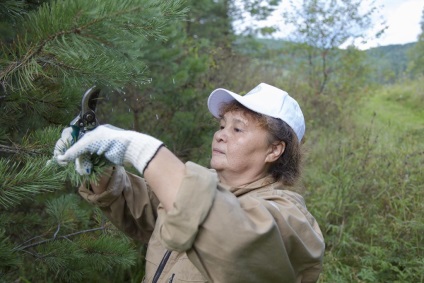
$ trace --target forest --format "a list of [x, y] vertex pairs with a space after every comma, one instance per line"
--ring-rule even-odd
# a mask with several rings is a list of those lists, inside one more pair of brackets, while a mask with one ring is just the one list
[[[62, 132], [79, 113], [83, 94], [94, 85], [101, 88], [96, 114], [100, 123], [147, 133], [160, 139], [182, 160], [208, 166], [211, 138], [218, 125], [207, 109], [206, 101], [211, 91], [220, 87], [244, 94], [262, 81], [285, 90], [299, 102], [305, 115], [307, 156], [300, 188], [309, 209], [318, 221], [326, 243], [324, 266], [319, 282], [424, 282], [424, 98], [424, 10], [421, 19], [421, 32], [415, 43], [379, 47], [367, 50], [359, 50], [352, 40], [363, 38], [375, 24], [372, 15], [379, 12], [378, 7], [361, 7], [361, 0], [342, 1], [306, 0], [281, 15], [284, 22], [295, 27], [288, 40], [271, 39], [278, 26], [259, 27], [247, 22], [242, 30], [233, 27], [236, 21], [266, 19], [282, 1], [275, 0], [96, 0], [7, 0], [0, 3], [0, 282], [141, 282], [144, 274], [145, 246], [132, 240], [115, 228], [100, 211], [82, 200], [76, 189], [84, 182], [95, 181], [107, 165], [101, 155], [96, 159], [93, 174], [84, 177], [76, 173], [74, 163], [64, 168], [51, 163], [54, 146]], [[383, 27], [375, 36], [385, 32]]]

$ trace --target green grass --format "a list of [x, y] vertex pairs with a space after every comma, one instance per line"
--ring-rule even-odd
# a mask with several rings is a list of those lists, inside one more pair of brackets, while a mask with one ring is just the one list
[[401, 142], [406, 142], [423, 146], [424, 134], [424, 83], [421, 81], [409, 81], [397, 85], [385, 86], [377, 90], [369, 97], [364, 98], [362, 108], [357, 111], [355, 119], [358, 125], [369, 125], [372, 119], [373, 127], [380, 136], [383, 141], [385, 146], [397, 146]]
[[326, 253], [324, 259], [324, 270], [320, 279], [320, 283], [335, 282], [424, 282], [424, 222], [424, 175], [422, 171], [424, 167], [424, 121], [422, 83], [418, 81], [378, 88], [368, 97], [364, 97], [360, 106], [351, 104], [343, 107], [355, 107], [352, 116], [345, 118], [343, 125], [336, 128], [317, 127], [309, 131], [310, 151], [305, 173], [305, 184], [308, 192], [306, 196], [311, 211], [320, 224], [326, 243]]

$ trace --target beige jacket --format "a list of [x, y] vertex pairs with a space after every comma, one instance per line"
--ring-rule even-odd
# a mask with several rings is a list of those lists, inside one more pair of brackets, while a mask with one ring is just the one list
[[230, 188], [220, 184], [215, 172], [190, 162], [186, 166], [186, 174], [180, 187], [173, 209], [166, 213], [143, 179], [128, 173], [121, 167], [117, 167], [104, 193], [97, 195], [82, 186], [78, 192], [88, 201], [101, 207], [109, 219], [120, 229], [136, 240], [147, 243], [145, 282], [151, 282], [167, 250], [173, 251], [169, 256], [157, 282], [217, 282], [221, 283], [240, 282], [316, 282], [321, 271], [324, 248], [324, 241], [316, 220], [307, 210], [302, 197], [296, 193], [283, 189], [282, 185], [265, 178], [240, 188]]

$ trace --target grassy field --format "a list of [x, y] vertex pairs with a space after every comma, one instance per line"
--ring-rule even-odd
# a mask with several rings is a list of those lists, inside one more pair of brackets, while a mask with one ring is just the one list
[[311, 210], [318, 220], [326, 240], [326, 251], [324, 269], [320, 282], [424, 282], [424, 172], [424, 103], [423, 82], [416, 81], [378, 88], [362, 100], [361, 107], [356, 107], [351, 116], [344, 119], [343, 124], [339, 129], [313, 129], [310, 134], [313, 140], [306, 169], [306, 184], [308, 202]]
[[374, 122], [374, 131], [382, 137], [382, 145], [396, 147], [398, 143], [406, 141], [424, 149], [424, 81], [413, 81], [391, 86], [385, 86], [374, 92], [372, 96], [364, 100], [362, 108], [357, 113], [356, 119], [359, 125], [366, 125], [371, 117], [375, 115]]

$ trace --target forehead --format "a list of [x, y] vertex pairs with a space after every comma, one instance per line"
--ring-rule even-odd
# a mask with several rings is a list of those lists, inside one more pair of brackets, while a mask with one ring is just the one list
[[260, 114], [249, 109], [244, 106], [235, 100], [230, 102], [221, 104], [220, 109], [220, 117], [222, 118], [227, 113], [236, 113], [241, 117], [243, 117], [246, 121], [255, 122], [261, 127], [265, 129], [268, 129], [268, 124], [267, 120], [264, 115]]
[[240, 110], [231, 110], [233, 111], [229, 111], [224, 114], [223, 115], [221, 119], [222, 120], [226, 122], [241, 123], [248, 125], [256, 126], [260, 126], [261, 124], [259, 121], [259, 119], [250, 113], [246, 111]]

